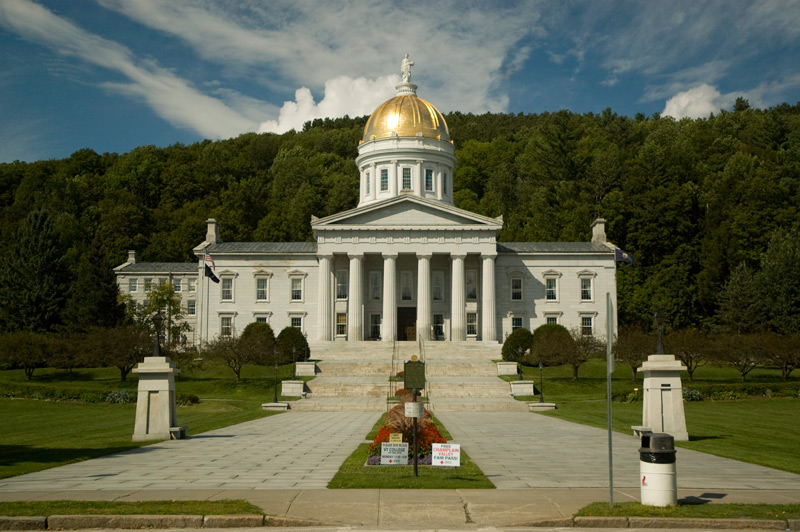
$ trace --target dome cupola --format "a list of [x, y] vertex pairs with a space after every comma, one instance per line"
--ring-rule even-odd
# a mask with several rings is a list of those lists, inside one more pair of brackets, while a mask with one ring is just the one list
[[360, 199], [358, 206], [403, 194], [412, 194], [452, 204], [452, 175], [456, 162], [447, 124], [441, 112], [433, 105], [416, 94], [417, 86], [410, 82], [410, 68], [414, 65], [407, 53], [401, 63], [402, 82], [396, 86], [396, 96], [381, 104], [371, 115], [366, 124], [356, 160], [361, 176]]

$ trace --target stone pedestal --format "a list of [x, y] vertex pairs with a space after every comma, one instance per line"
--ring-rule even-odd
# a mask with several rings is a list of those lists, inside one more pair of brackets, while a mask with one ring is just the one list
[[536, 412], [554, 410], [557, 408], [555, 403], [547, 402], [541, 402], [543, 403], [535, 402], [527, 403], [530, 412]]
[[295, 375], [300, 376], [316, 376], [316, 362], [295, 362]]
[[672, 435], [675, 441], [689, 441], [684, 414], [682, 391], [681, 372], [686, 370], [685, 366], [672, 355], [650, 355], [638, 370], [643, 373], [644, 377], [643, 387], [644, 391], [643, 416], [642, 426], [654, 432], [666, 433]]
[[138, 394], [134, 434], [132, 441], [168, 440], [185, 434], [185, 428], [177, 427], [174, 376], [180, 374], [180, 370], [173, 365], [168, 357], [146, 357], [132, 372], [139, 375]]
[[534, 381], [526, 380], [520, 381], [510, 381], [511, 389], [511, 395], [516, 396], [528, 396], [535, 395], [534, 386]]
[[305, 383], [301, 380], [285, 380], [281, 382], [281, 395], [287, 397], [299, 397], [304, 395]]
[[518, 364], [515, 362], [496, 362], [498, 376], [503, 375], [518, 375]]

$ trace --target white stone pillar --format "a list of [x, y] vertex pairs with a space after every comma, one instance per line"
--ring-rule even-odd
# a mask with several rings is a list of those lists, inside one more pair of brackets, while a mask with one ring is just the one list
[[373, 163], [370, 168], [371, 182], [371, 189], [370, 199], [375, 200], [377, 197], [378, 192], [378, 188], [380, 185], [380, 180], [377, 167], [375, 163]]
[[431, 339], [431, 277], [430, 264], [431, 254], [417, 254], [418, 264], [418, 281], [417, 285], [418, 289], [417, 298], [417, 334], [422, 340], [427, 341]]
[[436, 181], [435, 185], [436, 187], [436, 196], [438, 200], [442, 200], [443, 173], [441, 167], [441, 165], [437, 165], [436, 172], [435, 171]]
[[495, 261], [496, 255], [482, 255], [482, 309], [481, 313], [482, 325], [482, 339], [484, 342], [497, 341], [496, 332], [495, 284]]
[[357, 341], [363, 341], [364, 337], [363, 328], [363, 288], [362, 284], [363, 276], [363, 261], [364, 257], [363, 253], [348, 253], [349, 261], [348, 315], [348, 341], [352, 342]]
[[332, 340], [332, 328], [331, 309], [332, 305], [331, 298], [331, 266], [334, 255], [318, 255], [319, 267], [318, 306], [318, 339], [324, 342], [328, 342]]
[[391, 197], [397, 196], [398, 192], [398, 168], [396, 160], [392, 160], [389, 175], [389, 192]]
[[396, 314], [397, 310], [396, 303], [396, 264], [397, 254], [383, 254], [383, 312], [381, 326], [382, 331], [381, 335], [383, 341], [388, 342], [394, 341], [396, 337], [396, 324], [397, 318]]
[[416, 178], [412, 182], [412, 186], [415, 190], [415, 194], [418, 196], [423, 196], [425, 188], [424, 185], [424, 179], [422, 165], [423, 160], [416, 160]]
[[462, 255], [452, 255], [452, 268], [451, 313], [451, 333], [450, 337], [451, 341], [463, 341], [466, 339], [465, 332], [465, 279], [464, 260], [466, 256]]

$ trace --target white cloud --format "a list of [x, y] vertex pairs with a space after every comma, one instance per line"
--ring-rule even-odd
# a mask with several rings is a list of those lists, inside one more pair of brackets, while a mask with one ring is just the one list
[[670, 116], [678, 120], [685, 118], [703, 118], [707, 117], [712, 113], [716, 113], [725, 106], [722, 102], [727, 101], [715, 87], [707, 84], [703, 84], [686, 91], [680, 92], [676, 94], [666, 102], [666, 106], [662, 113], [665, 116]]
[[160, 67], [154, 61], [138, 61], [127, 47], [86, 31], [35, 3], [25, 0], [4, 0], [0, 5], [0, 25], [25, 39], [50, 48], [64, 56], [74, 57], [86, 62], [120, 74], [127, 78], [127, 82], [106, 82], [99, 85], [104, 88], [131, 97], [143, 100], [155, 113], [175, 126], [194, 130], [203, 136], [214, 137], [229, 137], [255, 129], [257, 122], [236, 112], [219, 100], [204, 94], [170, 71]]
[[316, 104], [310, 90], [304, 87], [296, 91], [295, 100], [285, 102], [277, 120], [269, 120], [262, 123], [257, 132], [268, 132], [283, 133], [292, 129], [299, 130], [305, 122], [316, 118], [366, 115], [371, 113], [375, 108], [394, 94], [394, 86], [400, 82], [400, 76], [394, 75], [371, 80], [363, 78], [353, 79], [342, 75], [326, 82], [323, 100]]

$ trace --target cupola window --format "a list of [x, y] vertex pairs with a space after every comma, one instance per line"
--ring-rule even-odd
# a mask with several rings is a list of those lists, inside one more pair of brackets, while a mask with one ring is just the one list
[[431, 169], [426, 169], [425, 172], [425, 190], [431, 192], [429, 191], [433, 191], [433, 170]]
[[381, 169], [380, 174], [380, 190], [383, 192], [388, 191], [388, 170], [386, 169]]
[[411, 168], [406, 167], [402, 169], [402, 190], [411, 190], [412, 186], [411, 185]]

